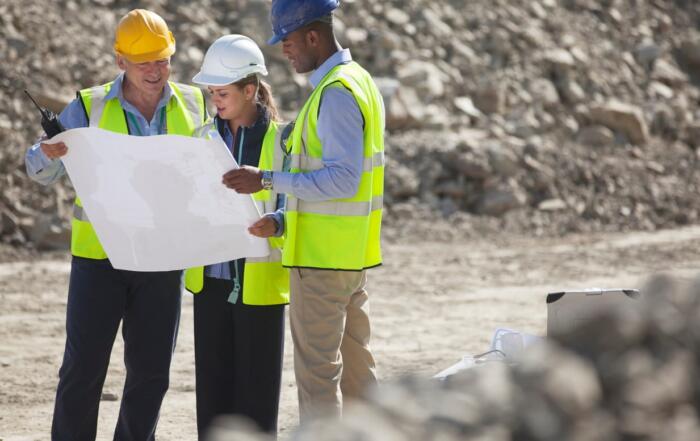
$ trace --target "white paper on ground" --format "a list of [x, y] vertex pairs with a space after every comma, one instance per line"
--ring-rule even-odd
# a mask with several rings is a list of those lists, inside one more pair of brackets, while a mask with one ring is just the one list
[[48, 142], [63, 141], [69, 148], [62, 160], [90, 221], [113, 266], [119, 269], [139, 271], [166, 271], [224, 262], [243, 257], [262, 257], [269, 254], [267, 240], [252, 236], [246, 229], [260, 217], [251, 195], [238, 194], [221, 183], [222, 174], [238, 166], [221, 140], [207, 140], [174, 135], [140, 137], [123, 135], [96, 128], [80, 128], [65, 131]]

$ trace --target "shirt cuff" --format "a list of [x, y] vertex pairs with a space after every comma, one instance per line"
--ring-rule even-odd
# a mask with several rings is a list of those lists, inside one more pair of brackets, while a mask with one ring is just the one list
[[280, 209], [273, 213], [266, 214], [265, 217], [269, 217], [273, 218], [277, 225], [277, 229], [274, 234], [275, 237], [281, 237], [284, 232], [284, 212]]

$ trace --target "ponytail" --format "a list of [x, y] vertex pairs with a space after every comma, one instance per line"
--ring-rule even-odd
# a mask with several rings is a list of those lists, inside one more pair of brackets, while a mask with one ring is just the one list
[[274, 98], [272, 94], [270, 85], [266, 82], [260, 79], [258, 87], [257, 98], [259, 103], [266, 107], [270, 115], [270, 119], [273, 121], [279, 121], [280, 119], [279, 112]]
[[256, 101], [267, 109], [268, 112], [272, 121], [279, 121], [280, 117], [278, 108], [272, 94], [270, 85], [264, 81], [260, 80], [257, 75], [253, 74], [235, 83], [233, 83], [241, 89], [249, 84], [254, 84], [256, 87]]

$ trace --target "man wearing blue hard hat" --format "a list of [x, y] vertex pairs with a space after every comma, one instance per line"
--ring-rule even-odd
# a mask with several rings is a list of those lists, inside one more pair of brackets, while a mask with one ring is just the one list
[[249, 193], [266, 187], [288, 195], [282, 265], [290, 268], [290, 321], [294, 345], [295, 372], [299, 394], [300, 416], [303, 421], [319, 413], [342, 414], [343, 399], [358, 397], [369, 386], [376, 384], [375, 363], [369, 346], [370, 332], [366, 270], [381, 264], [380, 235], [384, 178], [384, 108], [381, 96], [371, 76], [351, 58], [350, 51], [341, 47], [334, 36], [332, 12], [340, 5], [338, 0], [272, 0], [271, 19], [274, 34], [269, 44], [281, 42], [283, 52], [298, 73], [311, 73], [309, 80], [314, 89], [296, 118], [294, 129], [287, 141], [290, 163], [290, 172], [274, 172], [247, 167], [230, 172], [225, 177], [226, 184], [240, 192]]

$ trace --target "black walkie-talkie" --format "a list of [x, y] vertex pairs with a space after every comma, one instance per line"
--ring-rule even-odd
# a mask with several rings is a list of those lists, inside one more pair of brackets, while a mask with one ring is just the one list
[[45, 109], [38, 105], [38, 104], [29, 93], [26, 89], [24, 91], [26, 94], [38, 109], [42, 116], [41, 121], [41, 125], [49, 139], [65, 130], [55, 114], [51, 111], [49, 109]]

